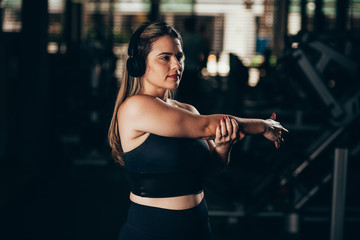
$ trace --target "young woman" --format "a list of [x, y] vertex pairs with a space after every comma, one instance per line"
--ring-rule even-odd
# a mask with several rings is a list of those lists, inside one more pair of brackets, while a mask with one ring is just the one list
[[181, 36], [174, 28], [164, 22], [144, 23], [134, 32], [130, 40], [128, 52], [129, 56], [123, 81], [118, 94], [109, 132], [109, 142], [111, 146], [114, 159], [124, 166], [127, 171], [131, 188], [130, 197], [131, 203], [127, 220], [120, 232], [119, 239], [211, 239], [211, 231], [209, 226], [207, 209], [203, 191], [203, 177], [205, 173], [221, 171], [228, 163], [232, 145], [247, 134], [262, 134], [266, 138], [274, 142], [277, 148], [283, 142], [282, 133], [287, 131], [275, 119], [275, 114], [269, 119], [247, 119], [219, 114], [209, 115], [200, 115], [193, 106], [173, 100], [173, 91], [179, 86], [184, 68], [184, 59]]

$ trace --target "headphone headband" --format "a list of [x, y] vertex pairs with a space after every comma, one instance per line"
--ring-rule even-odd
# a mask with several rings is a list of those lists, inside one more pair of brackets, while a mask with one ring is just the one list
[[135, 31], [131, 37], [130, 40], [128, 48], [128, 55], [131, 57], [133, 57], [137, 55], [138, 54], [137, 50], [138, 44], [138, 42], [142, 33], [151, 23], [147, 22], [146, 22]]
[[129, 75], [133, 77], [140, 77], [145, 73], [146, 67], [145, 59], [138, 53], [138, 44], [140, 37], [142, 33], [151, 23], [143, 23], [133, 34], [130, 39], [129, 45], [128, 48], [128, 53], [129, 57], [126, 64], [127, 70]]

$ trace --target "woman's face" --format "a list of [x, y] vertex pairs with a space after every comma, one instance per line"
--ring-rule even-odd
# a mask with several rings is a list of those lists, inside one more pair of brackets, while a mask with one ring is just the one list
[[152, 44], [152, 50], [149, 52], [146, 63], [146, 69], [145, 73], [142, 78], [145, 92], [150, 93], [157, 92], [161, 92], [167, 89], [175, 89], [179, 86], [180, 80], [182, 76], [183, 70], [183, 51], [179, 40], [166, 35], [159, 38]]

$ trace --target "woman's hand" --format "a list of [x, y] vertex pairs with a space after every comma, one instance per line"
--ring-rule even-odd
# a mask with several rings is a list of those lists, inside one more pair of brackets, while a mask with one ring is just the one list
[[274, 142], [275, 143], [275, 147], [278, 148], [280, 147], [280, 144], [284, 142], [283, 135], [284, 131], [286, 133], [288, 133], [288, 130], [283, 127], [279, 122], [275, 121], [276, 119], [276, 115], [274, 112], [270, 118], [265, 120], [265, 131], [263, 135], [266, 138]]
[[224, 116], [221, 120], [219, 125], [216, 130], [215, 143], [216, 147], [215, 148], [216, 152], [224, 157], [229, 153], [233, 144], [234, 144], [243, 138], [244, 138], [245, 134], [240, 131], [239, 132], [239, 128], [238, 124], [235, 119]]

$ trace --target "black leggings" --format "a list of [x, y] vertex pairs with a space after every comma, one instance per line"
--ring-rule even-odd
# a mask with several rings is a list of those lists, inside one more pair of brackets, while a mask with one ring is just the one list
[[203, 199], [199, 205], [190, 209], [182, 210], [171, 210], [154, 207], [145, 206], [131, 202], [127, 219], [120, 232], [118, 240], [165, 240], [182, 239], [189, 240], [193, 239], [200, 240], [208, 240], [212, 239], [210, 226], [208, 219], [208, 211], [205, 199]]

